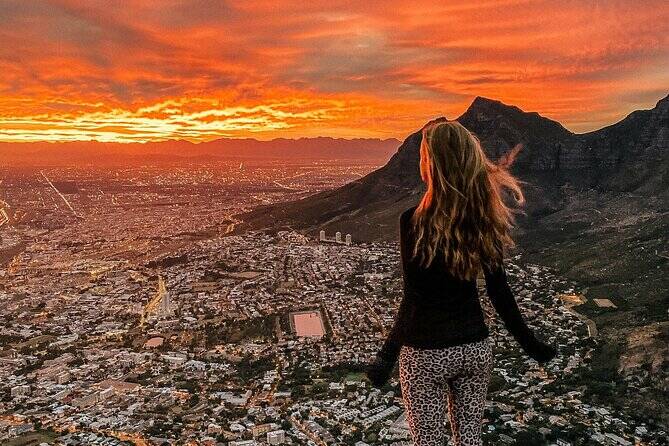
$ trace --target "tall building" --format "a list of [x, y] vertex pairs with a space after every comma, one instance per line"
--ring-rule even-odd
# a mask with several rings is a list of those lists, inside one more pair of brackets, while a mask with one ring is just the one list
[[319, 234], [319, 241], [323, 243], [330, 243], [352, 245], [352, 238], [351, 234], [346, 234], [345, 238], [343, 237], [341, 232], [339, 231], [336, 232], [334, 238], [328, 238], [325, 230], [321, 230]]

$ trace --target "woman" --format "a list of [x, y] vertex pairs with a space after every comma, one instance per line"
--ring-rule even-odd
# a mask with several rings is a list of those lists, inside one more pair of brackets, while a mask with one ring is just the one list
[[449, 417], [454, 444], [458, 446], [481, 445], [481, 423], [493, 361], [492, 344], [478, 297], [476, 279], [480, 270], [484, 273], [487, 291], [493, 305], [508, 330], [530, 357], [541, 363], [549, 361], [557, 354], [555, 348], [538, 340], [524, 321], [508, 284], [503, 262], [506, 248], [515, 246], [509, 232], [514, 223], [513, 212], [502, 200], [502, 192], [505, 188], [512, 192], [518, 205], [525, 203], [519, 182], [508, 170], [520, 148], [514, 149], [497, 163], [490, 162], [477, 139], [459, 123], [441, 120], [430, 123], [423, 129], [420, 153], [420, 173], [427, 189], [418, 206], [406, 210], [400, 217], [400, 246], [404, 286], [404, 293], [395, 322], [383, 346], [366, 372], [374, 387], [382, 387], [387, 381], [399, 356], [400, 381], [410, 432], [416, 446], [443, 446], [446, 436], [444, 419], [447, 394]]

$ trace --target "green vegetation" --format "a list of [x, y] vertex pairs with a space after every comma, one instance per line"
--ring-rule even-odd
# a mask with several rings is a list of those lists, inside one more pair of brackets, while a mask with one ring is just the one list
[[276, 314], [269, 314], [261, 317], [232, 322], [226, 321], [220, 324], [208, 324], [205, 328], [206, 340], [207, 349], [219, 344], [232, 343], [237, 343], [244, 340], [255, 339], [264, 341], [272, 339], [274, 335], [275, 320]]
[[503, 390], [508, 387], [507, 383], [504, 377], [498, 374], [492, 374], [488, 388], [488, 392], [492, 394]]
[[361, 363], [348, 362], [344, 362], [339, 364], [321, 367], [321, 377], [333, 382], [338, 382], [348, 378], [350, 376], [354, 377], [353, 380], [361, 380], [364, 376], [365, 365]]
[[257, 359], [255, 359], [250, 355], [245, 355], [237, 365], [238, 377], [244, 382], [257, 378], [263, 375], [266, 371], [274, 369], [275, 365], [272, 358], [268, 356]]
[[543, 446], [547, 444], [546, 440], [543, 437], [538, 431], [535, 430], [519, 431], [515, 437], [515, 444], [519, 446]]
[[344, 378], [345, 381], [360, 381], [365, 380], [366, 376], [364, 372], [354, 372], [347, 374]]

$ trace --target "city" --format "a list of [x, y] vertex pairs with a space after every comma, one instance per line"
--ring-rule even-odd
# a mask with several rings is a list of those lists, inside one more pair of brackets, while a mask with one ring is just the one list
[[[410, 446], [397, 374], [383, 390], [373, 389], [364, 377], [364, 367], [377, 351], [395, 316], [403, 285], [396, 242], [359, 242], [354, 231], [312, 237], [293, 230], [232, 232], [240, 213], [256, 206], [300, 197], [347, 183], [377, 167], [331, 162], [290, 165], [260, 161], [253, 163], [228, 162], [215, 166], [184, 166], [120, 168], [18, 169], [2, 171], [0, 301], [3, 316], [0, 328], [0, 444], [127, 445], [193, 444], [239, 446], [289, 444], [328, 445], [333, 444]], [[559, 346], [560, 356], [543, 368], [527, 357], [495, 319], [481, 278], [478, 287], [494, 337], [495, 365], [484, 422], [485, 444], [554, 444], [663, 445], [668, 437], [662, 426], [628, 411], [590, 402], [585, 385], [578, 385], [597, 342], [595, 324], [575, 311], [584, 298], [578, 284], [565, 280], [546, 267], [527, 263], [519, 253], [506, 263], [511, 284], [528, 322]], [[642, 377], [632, 384], [644, 389]]]

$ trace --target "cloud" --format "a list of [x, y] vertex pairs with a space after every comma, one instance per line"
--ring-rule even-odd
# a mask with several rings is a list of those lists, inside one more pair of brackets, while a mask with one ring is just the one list
[[[307, 2], [256, 0], [237, 2], [202, 0], [128, 0], [112, 8], [105, 0], [58, 0], [46, 1], [4, 0], [0, 9], [0, 140], [91, 139], [130, 141], [185, 137], [195, 140], [227, 136], [255, 136], [263, 138], [308, 135], [402, 137], [436, 115], [458, 116], [476, 94], [492, 97], [556, 118], [575, 131], [587, 131], [626, 116], [630, 105], [651, 106], [659, 99], [645, 92], [662, 91], [669, 85], [669, 9], [663, 1], [638, 2], [629, 0], [608, 3], [528, 1], [520, 0], [468, 2], [348, 1], [314, 0]], [[140, 110], [148, 107], [157, 108], [148, 115]], [[639, 91], [639, 101], [631, 99]]]

